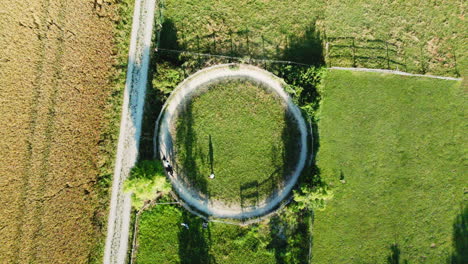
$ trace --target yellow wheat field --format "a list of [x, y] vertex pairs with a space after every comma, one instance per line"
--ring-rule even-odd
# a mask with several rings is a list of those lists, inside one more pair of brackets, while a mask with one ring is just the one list
[[98, 143], [105, 124], [104, 119], [106, 101], [111, 91], [110, 79], [113, 72], [112, 66], [115, 60], [113, 34], [115, 15], [115, 4], [104, 1], [27, 0], [0, 1], [0, 209], [0, 263], [85, 263], [92, 256], [102, 232], [93, 221], [106, 213], [99, 210], [95, 185], [100, 160]]

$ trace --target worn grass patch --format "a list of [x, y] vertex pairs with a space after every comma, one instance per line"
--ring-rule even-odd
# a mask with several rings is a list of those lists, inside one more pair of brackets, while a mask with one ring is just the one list
[[[285, 105], [278, 96], [249, 81], [224, 81], [209, 87], [207, 91], [192, 97], [177, 118], [176, 135], [177, 164], [180, 172], [190, 184], [198, 190], [213, 199], [240, 204], [244, 206], [253, 205], [265, 198], [280, 187], [297, 163], [299, 133], [296, 123], [287, 111]], [[216, 174], [214, 179], [207, 178], [212, 173]]]
[[314, 228], [313, 263], [388, 263], [401, 263], [406, 260], [410, 263], [447, 263], [451, 256], [462, 256], [468, 246], [461, 236], [466, 233], [466, 226], [460, 225], [461, 219], [466, 219], [466, 212], [460, 212], [460, 204], [467, 201], [463, 190], [466, 185], [466, 141], [464, 137], [466, 129], [466, 105], [464, 92], [460, 82], [369, 73], [356, 73], [341, 71], [330, 71], [326, 78], [319, 124], [320, 145], [317, 162], [323, 180], [334, 188], [335, 195], [325, 211], [316, 213]]

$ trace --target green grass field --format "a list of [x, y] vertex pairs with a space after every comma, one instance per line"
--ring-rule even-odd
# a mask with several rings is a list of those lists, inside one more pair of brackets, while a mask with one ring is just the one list
[[466, 24], [464, 20], [464, 12], [467, 4], [463, 1], [427, 1], [423, 3], [417, 0], [401, 1], [379, 0], [366, 1], [362, 0], [351, 1], [331, 0], [328, 4], [323, 18], [324, 28], [328, 37], [349, 37], [346, 39], [330, 40], [331, 44], [330, 56], [338, 56], [328, 60], [334, 66], [352, 66], [352, 48], [354, 39], [356, 66], [372, 68], [387, 68], [387, 45], [379, 41], [385, 41], [395, 45], [388, 45], [388, 58], [401, 64], [390, 62], [390, 68], [411, 72], [453, 76], [460, 74], [467, 67], [466, 46]]
[[[300, 218], [295, 220], [295, 226], [289, 226], [282, 224], [279, 217], [272, 218], [271, 220], [245, 227], [221, 223], [210, 223], [206, 229], [202, 228], [203, 220], [178, 207], [170, 205], [158, 205], [142, 214], [139, 227], [138, 240], [139, 247], [137, 253], [136, 263], [140, 264], [153, 263], [167, 264], [171, 263], [194, 264], [204, 263], [243, 264], [247, 263], [256, 264], [291, 263], [307, 263], [308, 246], [307, 217]], [[185, 223], [189, 225], [189, 230], [180, 224]]]
[[[177, 118], [176, 142], [177, 162], [181, 175], [185, 176], [191, 185], [212, 199], [220, 200], [249, 206], [257, 200], [267, 198], [284, 180], [296, 165], [298, 154], [298, 130], [293, 118], [288, 115], [285, 106], [279, 97], [248, 81], [231, 81], [218, 83], [209, 87], [209, 90], [193, 97], [184, 108]], [[207, 178], [212, 172], [216, 175], [214, 179]], [[258, 194], [251, 198], [253, 192]]]
[[[326, 75], [320, 116], [310, 117], [319, 120], [317, 165], [319, 175], [335, 194], [323, 211], [316, 212], [313, 227], [312, 263], [462, 263], [468, 257], [466, 193], [466, 145], [463, 139], [466, 126], [465, 95], [459, 82], [378, 74], [331, 71]], [[286, 1], [274, 0], [266, 1], [164, 0], [164, 20], [160, 43], [162, 48], [238, 56], [248, 63], [247, 57], [291, 60], [316, 65], [399, 69], [403, 71], [451, 76], [464, 75], [466, 62], [464, 11], [467, 3], [460, 1], [377, 1]], [[299, 215], [286, 220], [283, 215], [277, 223], [298, 223], [302, 226], [284, 234], [267, 222], [247, 228], [211, 223], [208, 230], [201, 228], [201, 220], [176, 207], [160, 207], [144, 213], [140, 222], [138, 263], [208, 263], [265, 263], [307, 263], [308, 246], [305, 237], [308, 229]], [[177, 84], [196, 70], [213, 64], [232, 62], [227, 59], [207, 58], [184, 54], [180, 56], [160, 50], [157, 56], [150, 97], [163, 102]], [[307, 84], [308, 75], [298, 74], [297, 69], [282, 65], [277, 68], [261, 64], [267, 69], [288, 80], [296, 91], [294, 98], [302, 106], [309, 106], [320, 99], [314, 87], [318, 80], [313, 80], [311, 85]], [[199, 142], [205, 156], [204, 166], [209, 168], [209, 132], [203, 132]], [[213, 136], [214, 161], [218, 159], [216, 140]], [[191, 228], [187, 231], [179, 225], [187, 221]], [[307, 112], [313, 115], [316, 109], [313, 105]], [[302, 183], [310, 183], [310, 177], [305, 176]], [[311, 74], [310, 78], [320, 78], [320, 74]], [[204, 168], [203, 175], [208, 175], [209, 169]], [[294, 202], [287, 209], [295, 208]]]
[[[460, 75], [467, 65], [466, 50], [466, 26], [464, 20], [464, 11], [467, 4], [463, 1], [429, 1], [423, 5], [417, 0], [401, 1], [379, 0], [365, 1], [361, 0], [353, 1], [330, 0], [308, 1], [294, 0], [286, 2], [279, 0], [264, 1], [171, 0], [165, 0], [164, 16], [165, 20], [161, 44], [166, 48], [242, 56], [264, 57], [297, 61], [316, 65], [323, 63], [320, 54], [326, 55], [328, 65], [338, 66], [398, 69], [411, 72], [453, 76]], [[328, 53], [325, 47], [327, 40], [330, 43]]]
[[[466, 206], [468, 197], [464, 194], [467, 182], [466, 141], [464, 137], [466, 129], [466, 95], [460, 82], [379, 74], [341, 71], [330, 71], [326, 76], [319, 125], [319, 149], [317, 163], [322, 179], [334, 189], [335, 196], [324, 211], [316, 213], [313, 235], [313, 263], [407, 263], [450, 263], [451, 256], [467, 256], [468, 248], [466, 220], [468, 216], [461, 208], [462, 204]], [[466, 225], [460, 225], [462, 217]], [[390, 262], [397, 258], [401, 262]]]

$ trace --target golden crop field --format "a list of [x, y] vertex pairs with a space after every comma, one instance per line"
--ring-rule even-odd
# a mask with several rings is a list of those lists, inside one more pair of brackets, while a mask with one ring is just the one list
[[108, 215], [100, 206], [96, 183], [103, 158], [99, 146], [102, 134], [108, 124], [106, 117], [106, 109], [113, 87], [111, 79], [115, 74], [116, 50], [114, 31], [118, 16], [115, 1], [99, 0], [70, 1], [64, 0], [26, 0], [0, 1], [0, 202], [0, 263], [85, 263], [99, 256], [97, 248], [102, 243], [103, 231], [99, 221]]

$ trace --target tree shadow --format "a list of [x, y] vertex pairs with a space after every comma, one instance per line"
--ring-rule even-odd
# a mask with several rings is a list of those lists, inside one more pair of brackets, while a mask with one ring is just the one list
[[447, 262], [453, 264], [462, 264], [467, 263], [468, 259], [468, 206], [462, 206], [459, 214], [456, 218], [453, 225], [453, 241], [454, 251], [451, 256]]
[[176, 125], [176, 149], [184, 151], [179, 151], [177, 167], [179, 169], [178, 173], [181, 178], [185, 179], [186, 184], [195, 187], [201, 194], [206, 195], [205, 199], [209, 198], [208, 190], [207, 175], [202, 175], [200, 165], [197, 160], [202, 156], [201, 150], [197, 148], [198, 144], [198, 140], [197, 135], [194, 129], [194, 121], [191, 102], [186, 102], [177, 118]]
[[[181, 46], [179, 43], [179, 39], [176, 27], [174, 23], [171, 19], [165, 19], [160, 29], [160, 33], [156, 35], [161, 38], [157, 41], [158, 45], [157, 49], [177, 50], [177, 51], [181, 50]], [[175, 64], [180, 64], [179, 55], [178, 53], [168, 52], [158, 52], [159, 59], [164, 60], [171, 62]]]
[[190, 213], [184, 210], [182, 214], [182, 223], [188, 225], [188, 229], [180, 224], [179, 233], [179, 255], [181, 264], [211, 264], [216, 263], [214, 257], [209, 254], [210, 247], [211, 243], [211, 236], [210, 225], [203, 229], [204, 220], [200, 218], [194, 216]]
[[286, 264], [285, 255], [287, 251], [287, 238], [285, 232], [285, 228], [282, 223], [281, 219], [275, 215], [269, 220], [270, 238], [271, 240], [267, 247], [267, 249], [273, 250], [275, 255], [275, 259], [277, 264]]
[[315, 20], [305, 31], [303, 36], [295, 36], [289, 37], [288, 45], [282, 52], [282, 59], [285, 60], [292, 61], [309, 65], [318, 66], [324, 65], [325, 61], [324, 58], [323, 47], [323, 43], [322, 39], [321, 34], [317, 29], [316, 24]]
[[293, 223], [282, 218], [281, 216], [276, 215], [271, 217], [269, 222], [270, 236], [270, 242], [267, 246], [267, 249], [274, 251], [275, 259], [277, 264], [295, 263], [302, 264], [310, 263], [308, 258], [309, 252], [309, 233], [308, 231], [309, 227], [305, 217], [296, 219]]
[[399, 264], [400, 262], [400, 257], [401, 251], [399, 248], [398, 244], [395, 243], [390, 246], [391, 253], [387, 258], [387, 263], [390, 264]]
[[283, 118], [284, 118], [285, 125], [282, 132], [282, 152], [280, 156], [282, 160], [282, 170], [281, 175], [286, 181], [291, 176], [292, 172], [294, 172], [299, 162], [300, 156], [300, 151], [302, 142], [300, 141], [301, 135], [299, 128], [299, 123], [289, 111], [285, 111]]
[[[296, 37], [291, 39], [287, 47], [282, 52], [282, 59], [292, 61], [303, 63], [311, 66], [293, 64], [285, 65], [272, 65], [270, 70], [280, 77], [284, 79], [287, 84], [294, 89], [295, 93], [290, 95], [295, 103], [302, 109], [302, 114], [309, 131], [307, 141], [309, 153], [307, 153], [307, 162], [297, 182], [295, 189], [300, 192], [300, 187], [306, 187], [310, 188], [327, 185], [321, 178], [320, 168], [316, 165], [315, 160], [320, 147], [320, 139], [318, 127], [318, 120], [315, 115], [320, 107], [321, 95], [318, 88], [321, 84], [321, 78], [320, 67], [325, 65], [321, 33], [316, 29], [316, 25], [314, 22], [306, 31], [303, 37]], [[300, 142], [296, 142], [299, 137], [299, 131], [288, 130], [293, 127], [297, 127], [296, 120], [290, 117], [290, 113], [286, 113], [284, 118], [288, 124], [282, 134], [284, 147], [287, 151], [283, 158], [284, 164], [297, 165], [293, 162], [298, 158], [287, 153], [294, 153], [300, 146]], [[314, 212], [310, 211], [298, 213], [304, 218], [310, 217], [310, 221], [301, 223], [303, 239], [309, 241], [308, 252], [302, 251], [298, 252], [306, 264], [313, 259], [313, 235], [309, 228], [313, 224]], [[282, 263], [279, 259], [278, 263]]]
[[394, 243], [389, 246], [390, 251], [390, 255], [387, 257], [386, 262], [388, 264], [408, 264], [408, 260], [401, 260], [401, 251], [398, 244], [396, 243]]
[[251, 208], [255, 208], [258, 205], [259, 201], [259, 183], [256, 179], [255, 181], [248, 182], [240, 186], [240, 205], [242, 210]]
[[[179, 64], [178, 56], [173, 56], [175, 54], [155, 52], [154, 49], [150, 49], [150, 59], [148, 73], [147, 93], [145, 99], [144, 111], [142, 123], [142, 132], [140, 140], [140, 144], [139, 159], [151, 159], [158, 156], [158, 153], [154, 153], [154, 147], [153, 137], [155, 132], [155, 124], [160, 113], [163, 105], [167, 98], [167, 95], [162, 91], [156, 88], [152, 82], [158, 73], [157, 63], [163, 60], [166, 60], [172, 63]], [[177, 31], [173, 22], [168, 18], [162, 25], [162, 27], [155, 26], [154, 35], [158, 38], [160, 36], [159, 46], [170, 49], [179, 49]], [[156, 38], [156, 44], [159, 41]]]

